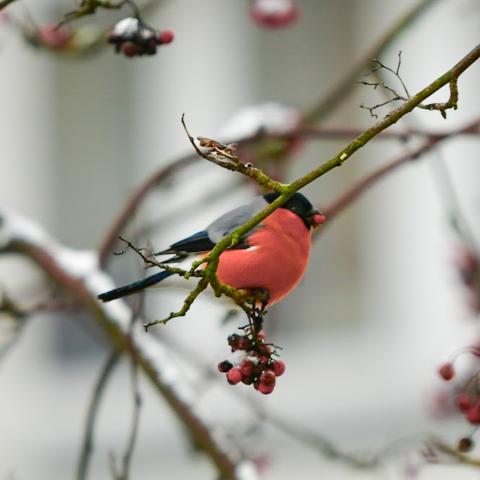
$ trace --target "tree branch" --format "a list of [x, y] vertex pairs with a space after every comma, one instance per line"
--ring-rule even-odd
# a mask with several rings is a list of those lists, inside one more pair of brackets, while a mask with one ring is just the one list
[[[321, 165], [290, 184], [277, 186], [277, 191], [281, 194], [262, 211], [228, 235], [222, 238], [208, 254], [200, 260], [193, 262], [189, 273], [185, 278], [194, 273], [201, 266], [208, 265], [203, 269], [204, 275], [217, 295], [222, 293], [216, 286], [227, 287], [221, 284], [216, 276], [216, 272], [220, 256], [223, 251], [236, 245], [243, 236], [292, 197], [300, 189], [311, 183], [331, 170], [342, 165], [358, 150], [363, 147], [377, 135], [395, 123], [401, 118], [410, 112], [427, 98], [444, 86], [455, 80], [471, 65], [480, 57], [480, 45], [477, 45], [453, 67], [415, 95], [401, 106], [392, 111], [379, 121], [356, 138], [335, 156]], [[191, 299], [189, 295], [186, 302]]]
[[255, 469], [249, 461], [244, 460], [240, 451], [216, 429], [210, 429], [195, 412], [195, 394], [176, 367], [169, 359], [166, 352], [158, 341], [141, 331], [140, 325], [130, 336], [130, 324], [132, 313], [122, 301], [111, 304], [99, 304], [95, 295], [114, 287], [109, 277], [97, 268], [97, 258], [94, 252], [80, 252], [67, 249], [53, 240], [33, 222], [6, 212], [0, 212], [0, 251], [6, 253], [16, 253], [24, 255], [29, 258], [48, 274], [52, 280], [59, 284], [79, 301], [105, 331], [115, 349], [126, 353], [137, 361], [139, 367], [152, 383], [192, 437], [195, 444], [208, 456], [222, 476], [230, 480], [249, 480], [257, 478]]
[[402, 154], [395, 159], [378, 168], [356, 183], [336, 199], [330, 204], [322, 208], [322, 212], [327, 216], [329, 223], [334, 218], [379, 180], [402, 165], [412, 160], [416, 160], [429, 151], [436, 147], [444, 141], [462, 134], [477, 132], [480, 126], [480, 119], [477, 118], [463, 127], [446, 133], [431, 137], [415, 149], [406, 152]]
[[91, 456], [93, 449], [93, 445], [94, 427], [96, 422], [98, 409], [107, 383], [117, 364], [120, 357], [119, 351], [113, 350], [108, 356], [105, 363], [102, 368], [98, 379], [94, 387], [93, 393], [88, 410], [83, 441], [78, 463], [76, 475], [76, 480], [85, 480], [88, 475], [88, 469]]

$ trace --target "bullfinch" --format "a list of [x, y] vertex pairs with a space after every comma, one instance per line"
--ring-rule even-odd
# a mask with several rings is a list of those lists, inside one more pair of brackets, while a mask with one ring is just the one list
[[[286, 202], [240, 239], [236, 245], [221, 253], [216, 276], [223, 283], [238, 289], [260, 288], [268, 290], [269, 296], [268, 306], [276, 303], [292, 291], [300, 281], [306, 269], [309, 257], [311, 244], [311, 231], [325, 221], [325, 217], [316, 210], [305, 196], [297, 192]], [[155, 255], [174, 255], [163, 263], [175, 263], [195, 256], [200, 258], [209, 252], [216, 243], [261, 211], [278, 197], [278, 193], [270, 193], [256, 198], [251, 203], [234, 209], [221, 216], [203, 230], [173, 244]], [[175, 274], [165, 271], [161, 271], [150, 276], [122, 287], [100, 294], [97, 298], [106, 302], [138, 292], [146, 288], [154, 286]]]

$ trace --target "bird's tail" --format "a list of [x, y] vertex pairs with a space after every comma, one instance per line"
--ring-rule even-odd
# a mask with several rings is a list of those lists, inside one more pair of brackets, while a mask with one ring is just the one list
[[100, 294], [97, 298], [103, 301], [103, 302], [107, 302], [116, 299], [136, 293], [146, 288], [154, 285], [169, 277], [174, 273], [166, 271], [162, 271], [155, 274], [140, 280], [118, 288]]

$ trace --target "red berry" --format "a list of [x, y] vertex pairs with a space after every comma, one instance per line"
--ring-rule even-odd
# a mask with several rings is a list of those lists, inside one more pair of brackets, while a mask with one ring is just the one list
[[259, 380], [261, 385], [270, 386], [274, 386], [276, 382], [276, 377], [273, 371], [269, 370], [264, 372], [260, 375]]
[[229, 371], [233, 366], [232, 363], [226, 360], [221, 362], [220, 362], [217, 367], [220, 372], [225, 373]]
[[275, 375], [276, 376], [278, 377], [282, 375], [285, 371], [285, 363], [281, 360], [274, 360], [271, 365], [271, 368]]
[[266, 395], [272, 393], [274, 389], [274, 385], [266, 385], [262, 383], [260, 383], [258, 387], [258, 391], [261, 393]]
[[457, 396], [456, 401], [457, 407], [458, 407], [460, 411], [465, 412], [471, 408], [472, 406], [472, 400], [468, 394], [464, 393], [461, 393]]
[[157, 40], [158, 44], [167, 44], [171, 43], [174, 39], [175, 35], [173, 31], [169, 30], [167, 30], [160, 32], [157, 36]]
[[438, 372], [441, 377], [446, 381], [450, 380], [455, 376], [455, 372], [454, 367], [452, 363], [448, 362], [449, 363], [445, 363], [439, 367]]
[[245, 359], [240, 363], [239, 368], [241, 372], [244, 377], [251, 377], [253, 373], [254, 369], [254, 365], [252, 361], [248, 359]]
[[121, 49], [124, 55], [128, 57], [133, 57], [139, 55], [141, 50], [139, 46], [132, 42], [125, 42], [121, 45]]
[[237, 368], [231, 368], [227, 373], [226, 378], [227, 376], [227, 381], [232, 385], [234, 385], [238, 383], [242, 380], [242, 375], [239, 369]]
[[466, 418], [470, 423], [475, 425], [480, 424], [480, 404], [474, 404], [466, 413]]
[[251, 18], [259, 25], [268, 28], [280, 28], [288, 26], [295, 22], [298, 17], [298, 9], [295, 3], [291, 0], [255, 0], [255, 1], [250, 10]]

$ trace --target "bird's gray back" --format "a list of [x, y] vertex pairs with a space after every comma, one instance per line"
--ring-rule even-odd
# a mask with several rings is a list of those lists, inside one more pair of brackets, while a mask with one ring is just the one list
[[[255, 200], [248, 204], [236, 208], [219, 217], [206, 228], [209, 237], [213, 243], [216, 243], [246, 222], [265, 208], [268, 204], [266, 200], [261, 196], [258, 196]], [[258, 226], [254, 228], [260, 228]]]

